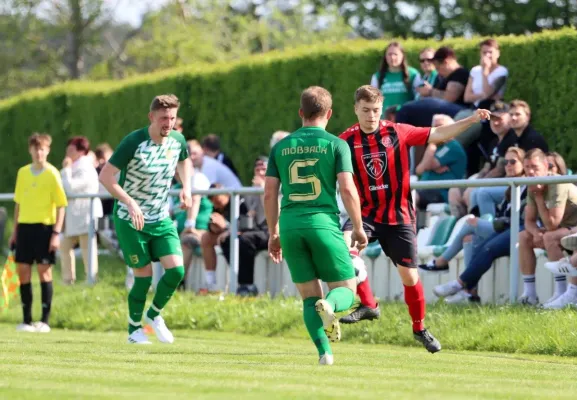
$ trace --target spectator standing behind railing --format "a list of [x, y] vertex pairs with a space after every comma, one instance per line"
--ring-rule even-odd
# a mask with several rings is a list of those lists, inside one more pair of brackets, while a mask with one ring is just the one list
[[385, 49], [379, 71], [373, 74], [370, 85], [380, 90], [384, 97], [384, 108], [395, 105], [401, 105], [416, 98], [413, 86], [414, 81], [419, 78], [419, 73], [415, 68], [408, 66], [404, 49], [399, 42], [391, 42]]
[[[49, 321], [53, 294], [52, 273], [51, 267], [55, 262], [55, 251], [59, 248], [60, 242], [59, 236], [62, 229], [67, 201], [60, 175], [57, 169], [46, 161], [52, 140], [51, 136], [44, 134], [34, 134], [29, 138], [28, 145], [33, 162], [19, 169], [17, 177], [14, 198], [15, 203], [14, 216], [15, 226], [10, 242], [11, 247], [15, 246], [15, 260], [18, 266], [18, 271], [23, 317], [23, 322], [17, 326], [17, 331], [26, 332], [50, 332]], [[32, 324], [32, 300], [31, 267], [36, 263], [40, 279], [41, 291], [42, 313], [41, 321]]]
[[[525, 218], [525, 231], [519, 234], [519, 264], [524, 283], [524, 290], [520, 300], [523, 304], [534, 305], [539, 303], [536, 291], [535, 277], [536, 261], [534, 249], [539, 248], [547, 250], [547, 259], [552, 262], [561, 260], [564, 256], [561, 247], [561, 239], [571, 233], [576, 232], [573, 228], [577, 226], [577, 186], [569, 183], [543, 185], [541, 184], [529, 186]], [[542, 305], [546, 308], [561, 308], [577, 299], [577, 281], [572, 281], [571, 287], [567, 289], [565, 275], [555, 275], [555, 289], [553, 297]], [[550, 176], [548, 160], [545, 153], [539, 149], [535, 149], [528, 152], [524, 162], [525, 173], [529, 177], [537, 177]], [[538, 225], [538, 220], [542, 222], [542, 226]]]
[[217, 183], [228, 189], [242, 188], [242, 185], [238, 177], [224, 164], [205, 154], [203, 149], [199, 142], [195, 140], [187, 140], [188, 150], [195, 170], [199, 170], [201, 172], [208, 178], [211, 184]]
[[[90, 242], [88, 233], [90, 228], [90, 224], [103, 216], [102, 204], [99, 198], [93, 199], [94, 204], [92, 216], [90, 206], [91, 200], [83, 198], [69, 200], [66, 212], [65, 223], [60, 252], [61, 256], [62, 279], [65, 284], [73, 284], [76, 280], [76, 260], [74, 250], [75, 246], [79, 243], [87, 279], [96, 282], [98, 270], [98, 262], [96, 234]], [[79, 136], [69, 139], [66, 150], [66, 156], [63, 161], [61, 173], [62, 181], [65, 191], [69, 194], [98, 194], [100, 185], [97, 171], [88, 155], [90, 144], [86, 137]], [[89, 262], [89, 249], [91, 245], [92, 276], [89, 276], [88, 266]]]
[[234, 165], [233, 161], [222, 151], [220, 142], [220, 138], [215, 134], [209, 134], [203, 138], [202, 143], [202, 147], [204, 154], [215, 159], [221, 163], [225, 165], [233, 172], [235, 176], [239, 177], [238, 172]]

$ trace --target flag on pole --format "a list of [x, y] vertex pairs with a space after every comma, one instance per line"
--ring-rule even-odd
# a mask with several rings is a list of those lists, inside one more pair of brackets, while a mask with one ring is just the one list
[[8, 308], [10, 301], [17, 297], [19, 294], [19, 281], [16, 264], [14, 258], [14, 253], [10, 252], [4, 266], [0, 279], [0, 310], [5, 310]]

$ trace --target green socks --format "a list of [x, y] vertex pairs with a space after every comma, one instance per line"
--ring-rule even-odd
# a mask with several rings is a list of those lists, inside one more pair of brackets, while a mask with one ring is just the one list
[[334, 312], [338, 312], [345, 311], [352, 307], [354, 302], [355, 298], [353, 291], [348, 288], [344, 287], [339, 287], [332, 290], [328, 293], [326, 297], [326, 301], [333, 307]]
[[129, 321], [128, 330], [129, 334], [143, 327], [141, 322], [146, 300], [147, 294], [152, 282], [152, 277], [135, 277], [133, 286], [128, 296]]
[[324, 330], [322, 321], [315, 308], [315, 304], [321, 298], [317, 297], [310, 297], [303, 300], [303, 316], [306, 327], [312, 340], [317, 348], [320, 357], [326, 353], [332, 355], [332, 351], [330, 345], [329, 340]]
[[185, 270], [183, 266], [178, 266], [178, 267], [167, 269], [159, 282], [157, 286], [155, 295], [152, 303], [147, 313], [147, 318], [153, 319], [158, 315], [168, 302], [178, 287], [183, 278], [184, 278]]

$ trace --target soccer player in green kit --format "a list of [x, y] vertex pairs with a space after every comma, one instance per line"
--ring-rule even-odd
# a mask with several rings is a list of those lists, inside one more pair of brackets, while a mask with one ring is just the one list
[[[165, 343], [173, 343], [174, 337], [159, 314], [172, 296], [184, 277], [183, 259], [179, 236], [168, 212], [168, 195], [176, 169], [182, 181], [180, 201], [183, 208], [191, 208], [191, 188], [192, 166], [188, 156], [187, 144], [183, 135], [173, 130], [179, 105], [178, 99], [173, 95], [162, 95], [154, 98], [151, 104], [149, 116], [150, 125], [131, 133], [124, 138], [100, 173], [100, 181], [115, 199], [114, 212], [114, 222], [120, 247], [126, 262], [134, 271], [135, 281], [128, 297], [129, 318], [128, 331], [128, 343], [139, 344], [150, 344], [141, 323], [148, 291], [152, 282], [152, 261], [160, 261], [165, 271], [157, 286], [155, 295], [144, 320], [152, 326], [158, 339]], [[120, 171], [120, 179], [115, 177]]]
[[[348, 247], [340, 230], [336, 192], [337, 180], [344, 204], [353, 224], [351, 242], [360, 250], [367, 246], [367, 238], [362, 225], [359, 197], [353, 179], [353, 170], [350, 151], [346, 142], [324, 130], [332, 114], [332, 96], [326, 89], [314, 86], [302, 91], [299, 114], [303, 123], [302, 127], [278, 143], [271, 149], [265, 183], [265, 212], [270, 234], [269, 253], [274, 262], [280, 263], [285, 256], [293, 280], [303, 299], [303, 318], [310, 336], [318, 350], [320, 365], [332, 365], [334, 360], [329, 341], [340, 341], [341, 331], [335, 312], [348, 310], [354, 303], [357, 282]], [[326, 282], [330, 290], [324, 300], [321, 281]], [[281, 184], [283, 197], [279, 219], [278, 195]]]

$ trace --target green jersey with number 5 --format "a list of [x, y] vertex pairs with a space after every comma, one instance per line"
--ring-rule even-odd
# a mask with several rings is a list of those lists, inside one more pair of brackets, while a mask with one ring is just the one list
[[312, 228], [339, 229], [339, 211], [336, 198], [336, 188], [337, 174], [343, 172], [353, 173], [351, 153], [348, 144], [343, 140], [327, 132], [319, 127], [303, 127], [294, 132], [276, 144], [271, 150], [266, 175], [280, 179], [282, 196], [280, 219], [279, 223], [281, 231]]

